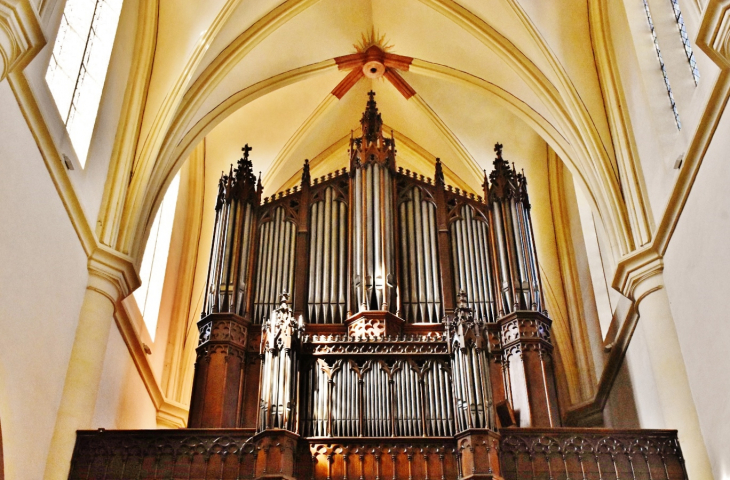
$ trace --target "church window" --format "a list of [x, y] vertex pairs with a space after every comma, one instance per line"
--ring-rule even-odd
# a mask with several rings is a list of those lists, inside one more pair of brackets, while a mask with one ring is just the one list
[[659, 62], [661, 71], [666, 88], [668, 96], [674, 116], [677, 128], [681, 130], [681, 123], [677, 107], [674, 98], [668, 75], [662, 55], [650, 10], [647, 0], [642, 0], [648, 23], [652, 37], [656, 54]]
[[685, 26], [684, 21], [678, 0], [670, 0], [674, 13], [680, 35], [690, 67], [695, 85], [697, 85], [700, 77], [700, 75]]
[[162, 296], [175, 212], [179, 188], [179, 173], [170, 185], [160, 206], [150, 231], [140, 269], [141, 286], [134, 293], [134, 297], [153, 341], [154, 341], [156, 329]]
[[66, 127], [74, 149], [82, 167], [85, 165], [107, 71], [121, 10], [122, 0], [67, 0], [54, 46], [51, 59], [46, 75], [46, 80]]

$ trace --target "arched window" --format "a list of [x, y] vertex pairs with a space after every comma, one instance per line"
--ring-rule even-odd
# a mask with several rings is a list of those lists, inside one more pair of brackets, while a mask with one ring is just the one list
[[170, 185], [160, 206], [153, 223], [144, 253], [140, 269], [140, 277], [142, 284], [133, 294], [146, 325], [151, 338], [154, 342], [162, 296], [166, 270], [179, 187], [179, 173]]
[[85, 164], [96, 118], [119, 19], [122, 4], [122, 0], [67, 0], [64, 10], [59, 31], [55, 42], [52, 56], [46, 75], [46, 80], [65, 124], [74, 149], [82, 168]]

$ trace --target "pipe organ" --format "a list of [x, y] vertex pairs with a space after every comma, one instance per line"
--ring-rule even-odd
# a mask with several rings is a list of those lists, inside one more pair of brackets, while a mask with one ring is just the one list
[[[428, 438], [436, 442], [493, 441], [500, 427], [513, 426], [551, 427], [561, 425], [555, 395], [550, 324], [544, 307], [525, 176], [502, 158], [502, 146], [497, 144], [493, 170], [484, 180], [482, 196], [446, 186], [442, 164], [437, 160], [432, 178], [396, 166], [396, 140], [383, 134], [381, 115], [371, 91], [361, 122], [361, 134], [350, 139], [349, 166], [314, 180], [305, 161], [300, 185], [261, 200], [262, 185], [253, 175], [248, 144], [236, 168], [221, 177], [203, 315], [199, 323], [200, 332], [189, 427], [247, 428], [261, 436], [285, 436], [307, 445], [316, 461], [319, 443], [361, 438], [384, 439]], [[460, 460], [463, 468], [481, 469], [474, 456]], [[296, 447], [292, 459], [302, 454]]]

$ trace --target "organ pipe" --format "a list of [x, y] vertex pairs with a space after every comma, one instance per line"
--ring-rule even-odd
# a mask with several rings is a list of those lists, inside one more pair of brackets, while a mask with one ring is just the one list
[[451, 355], [451, 365], [454, 379], [452, 391], [455, 403], [456, 426], [458, 432], [474, 428], [491, 429], [495, 428], [491, 388], [488, 366], [489, 359], [488, 345], [484, 320], [475, 318], [469, 304], [466, 293], [462, 290], [459, 294], [458, 304], [453, 315], [446, 317], [444, 324]]
[[494, 161], [494, 168], [488, 179], [485, 172], [484, 187], [485, 197], [491, 205], [491, 218], [494, 231], [492, 250], [497, 259], [498, 271], [496, 278], [499, 289], [499, 316], [518, 310], [533, 310], [541, 312], [545, 311], [531, 219], [529, 198], [527, 192], [527, 182], [523, 173], [517, 173], [502, 156], [502, 144], [495, 144], [497, 156]]
[[343, 323], [346, 315], [346, 265], [347, 259], [345, 255], [348, 241], [347, 234], [347, 206], [342, 197], [333, 186], [327, 186], [320, 193], [310, 207], [311, 236], [309, 258], [308, 323]]
[[384, 138], [382, 131], [382, 120], [374, 99], [375, 92], [369, 92], [370, 98], [361, 121], [363, 136], [358, 138], [352, 138], [350, 144], [350, 175], [354, 185], [353, 194], [354, 221], [352, 266], [353, 276], [353, 293], [352, 312], [375, 310], [397, 311], [397, 272], [393, 253], [395, 249], [394, 222], [393, 172], [395, 167], [395, 143], [393, 138]]
[[261, 383], [259, 413], [257, 430], [261, 431], [269, 429], [283, 429], [296, 432], [297, 420], [297, 411], [299, 358], [298, 357], [300, 337], [304, 330], [304, 322], [301, 316], [296, 321], [288, 304], [288, 295], [283, 293], [280, 297], [280, 304], [271, 319], [264, 322], [262, 330], [260, 354], [262, 358], [261, 369]]
[[426, 196], [421, 188], [413, 187], [402, 194], [399, 206], [399, 228], [401, 264], [401, 316], [408, 322], [418, 322], [439, 323], [442, 316], [441, 299], [441, 287], [438, 256], [438, 246], [436, 240], [436, 206], [432, 200]]
[[252, 149], [247, 145], [243, 148], [244, 154], [234, 171], [232, 165], [228, 174], [222, 174], [219, 183], [211, 253], [208, 272], [207, 288], [202, 315], [222, 312], [233, 313], [244, 317], [246, 307], [245, 304], [249, 280], [250, 254], [254, 226], [256, 222], [254, 211], [260, 201], [262, 188], [252, 171], [252, 163], [248, 155]]
[[282, 206], [277, 206], [272, 210], [268, 219], [262, 219], [259, 229], [258, 258], [258, 267], [256, 277], [256, 294], [253, 307], [253, 323], [261, 323], [271, 315], [278, 303], [278, 296], [283, 292], [292, 293], [294, 284], [294, 276], [296, 237], [297, 230], [296, 225], [287, 215], [286, 209]]
[[[261, 201], [262, 185], [253, 175], [248, 145], [241, 160], [220, 181], [203, 314], [234, 313], [252, 322], [229, 323], [224, 314], [219, 324], [205, 323], [200, 330], [199, 356], [206, 359], [224, 336], [246, 365], [246, 334], [261, 341], [256, 423], [258, 431], [283, 429], [310, 437], [449, 437], [471, 429], [495, 429], [492, 380], [510, 402], [513, 378], [490, 379], [500, 373], [486, 336], [489, 325], [519, 311], [534, 316], [545, 311], [525, 176], [503, 159], [499, 143], [492, 173], [485, 177], [483, 198], [446, 186], [441, 162], [437, 159], [434, 180], [395, 167], [395, 139], [383, 137], [381, 118], [372, 91], [361, 121], [362, 136], [350, 138], [350, 169], [311, 180], [308, 161], [303, 165], [301, 185]], [[305, 322], [317, 334], [327, 335], [321, 351], [314, 348], [304, 333]], [[408, 351], [413, 332], [424, 333], [429, 338]], [[196, 392], [213, 383], [196, 372]], [[253, 408], [238, 404], [236, 419]], [[219, 354], [228, 362], [231, 348]], [[287, 302], [292, 295], [294, 310]]]
[[464, 205], [461, 209], [461, 218], [453, 222], [450, 227], [453, 262], [455, 269], [455, 279], [458, 289], [462, 289], [471, 293], [472, 297], [469, 301], [469, 306], [477, 317], [490, 322], [497, 321], [493, 289], [493, 279], [489, 261], [489, 230], [487, 218], [479, 211], [468, 205]]

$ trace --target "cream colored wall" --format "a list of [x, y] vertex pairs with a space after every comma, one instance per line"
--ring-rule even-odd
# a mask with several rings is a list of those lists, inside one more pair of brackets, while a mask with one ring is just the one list
[[725, 111], [716, 135], [708, 150], [683, 213], [666, 254], [664, 278], [695, 404], [716, 480], [723, 480], [730, 477], [730, 411], [730, 384], [728, 346], [730, 342], [730, 330], [727, 310], [728, 282], [730, 267], [730, 199], [726, 193], [730, 170], [728, 155], [730, 148], [730, 113]]
[[56, 418], [87, 280], [86, 257], [41, 158], [35, 143], [6, 81], [1, 81], [0, 89], [0, 194], [0, 284], [0, 406], [6, 479], [37, 479], [42, 477]]
[[157, 411], [137, 370], [122, 336], [116, 328], [112, 328], [110, 332], [97, 400], [93, 418], [90, 428], [123, 429], [152, 429], [157, 428]]

